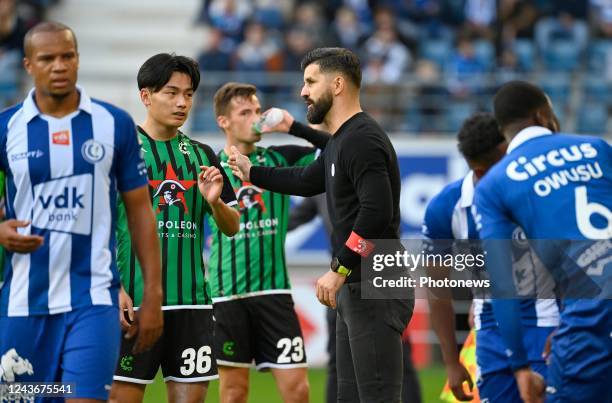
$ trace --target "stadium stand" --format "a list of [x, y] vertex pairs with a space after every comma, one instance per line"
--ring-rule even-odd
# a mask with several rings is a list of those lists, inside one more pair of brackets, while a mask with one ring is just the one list
[[[217, 132], [211, 108], [212, 93], [227, 80], [250, 81], [260, 86], [264, 107], [275, 105], [285, 107], [300, 118], [304, 115], [303, 101], [298, 96], [302, 78], [298, 62], [308, 50], [318, 46], [346, 46], [360, 53], [364, 69], [364, 106], [376, 116], [388, 131], [405, 135], [426, 133], [453, 134], [464, 117], [474, 110], [490, 110], [489, 98], [501, 84], [511, 79], [525, 78], [542, 85], [558, 108], [566, 130], [583, 129], [595, 133], [605, 133], [611, 130], [612, 91], [612, 10], [601, 0], [558, 2], [547, 0], [514, 2], [510, 1], [491, 2], [486, 9], [478, 10], [470, 0], [371, 1], [359, 2], [290, 0], [281, 2], [234, 0], [186, 0], [178, 7], [169, 7], [164, 0], [141, 2], [77, 0], [48, 1], [19, 2], [18, 11], [29, 24], [51, 7], [49, 17], [72, 25], [80, 38], [81, 65], [81, 83], [98, 96], [124, 106], [139, 119], [142, 112], [134, 85], [134, 67], [155, 51], [172, 51], [197, 57], [204, 73], [197, 104], [191, 120], [192, 130], [201, 133]], [[0, 64], [5, 72], [0, 81], [0, 104], [6, 105], [19, 98], [27, 86], [16, 67], [19, 57], [1, 51]], [[434, 80], [422, 76], [425, 63], [432, 72]], [[30, 4], [29, 12], [22, 4]]]

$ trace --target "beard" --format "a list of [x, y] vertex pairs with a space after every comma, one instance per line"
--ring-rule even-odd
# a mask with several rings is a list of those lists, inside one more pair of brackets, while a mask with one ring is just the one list
[[308, 108], [306, 117], [308, 121], [312, 124], [319, 124], [323, 122], [325, 117], [329, 111], [333, 104], [333, 97], [331, 91], [327, 91], [318, 101], [312, 103], [310, 108]]

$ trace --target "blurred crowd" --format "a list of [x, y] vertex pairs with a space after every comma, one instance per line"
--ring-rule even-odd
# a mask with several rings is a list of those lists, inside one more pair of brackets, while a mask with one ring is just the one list
[[59, 0], [0, 0], [0, 107], [15, 102], [21, 94], [19, 86], [23, 72], [21, 66], [23, 55], [23, 39], [28, 29], [45, 18], [47, 8]]
[[[601, 134], [609, 131], [612, 106], [612, 0], [259, 0], [204, 0], [195, 22], [205, 26], [202, 50], [197, 57], [204, 75], [201, 101], [192, 118], [195, 131], [216, 131], [211, 105], [212, 93], [227, 80], [248, 81], [258, 86], [265, 105], [281, 105], [302, 119], [305, 109], [299, 97], [301, 59], [311, 49], [322, 46], [342, 46], [357, 52], [363, 62], [364, 106], [390, 131], [431, 132], [454, 132], [465, 118], [475, 111], [489, 108], [490, 98], [501, 83], [516, 78], [530, 79], [541, 85], [551, 97], [559, 115], [569, 118], [573, 130]], [[18, 91], [23, 36], [28, 28], [44, 17], [46, 9], [59, 0], [0, 0], [0, 106], [15, 101]]]
[[[306, 51], [321, 46], [343, 46], [359, 53], [364, 64], [364, 83], [398, 83], [404, 73], [417, 70], [420, 60], [431, 60], [441, 70], [459, 75], [494, 71], [525, 72], [540, 68], [555, 71], [573, 70], [580, 67], [592, 40], [612, 40], [612, 2], [608, 0], [345, 0], [318, 1], [285, 0], [205, 0], [197, 21], [210, 27], [213, 33], [199, 59], [205, 71], [299, 71], [299, 62]], [[459, 85], [452, 92], [467, 91]], [[537, 62], [536, 55], [540, 56], [541, 66]]]
[[[321, 46], [342, 46], [356, 51], [362, 60], [365, 105], [390, 130], [452, 132], [474, 111], [488, 108], [490, 96], [500, 84], [511, 79], [536, 77], [551, 96], [561, 116], [570, 108], [573, 74], [582, 77], [579, 97], [574, 103], [583, 105], [575, 114], [575, 129], [602, 134], [607, 128], [612, 100], [609, 92], [612, 79], [612, 0], [319, 0], [204, 0], [197, 22], [208, 26], [206, 44], [199, 57], [202, 70], [207, 72], [230, 71], [261, 86], [264, 94], [275, 101], [289, 102], [288, 109], [301, 110], [282, 93], [296, 89], [269, 85], [265, 74], [300, 71], [300, 59], [311, 49]], [[203, 130], [211, 129], [203, 119]]]

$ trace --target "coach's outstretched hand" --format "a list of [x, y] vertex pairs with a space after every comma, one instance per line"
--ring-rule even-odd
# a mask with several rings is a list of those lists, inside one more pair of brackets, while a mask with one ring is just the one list
[[545, 383], [543, 377], [538, 373], [529, 368], [523, 368], [515, 371], [515, 376], [518, 387], [519, 388], [520, 396], [524, 403], [543, 403], [544, 401]]
[[162, 334], [163, 328], [163, 317], [161, 307], [161, 294], [153, 296], [145, 292], [142, 303], [138, 311], [134, 315], [134, 320], [126, 333], [125, 338], [130, 339], [136, 336], [136, 341], [132, 350], [133, 354], [138, 354], [150, 349]]
[[231, 146], [229, 158], [228, 163], [233, 173], [239, 178], [243, 181], [248, 182], [250, 181], [250, 175], [249, 175], [252, 164], [247, 156], [242, 155], [235, 146]]
[[0, 244], [7, 250], [11, 252], [24, 253], [29, 253], [33, 252], [41, 246], [45, 238], [37, 235], [22, 235], [17, 232], [17, 228], [27, 227], [30, 223], [29, 221], [25, 221], [13, 219], [10, 219], [0, 223]]
[[[282, 111], [283, 115], [283, 119], [277, 124], [269, 127], [264, 125], [262, 128], [262, 133], [269, 133], [273, 132], [288, 133], [295, 119], [288, 111], [284, 109], [278, 108]], [[270, 108], [261, 115], [265, 116], [268, 113], [275, 108]]]

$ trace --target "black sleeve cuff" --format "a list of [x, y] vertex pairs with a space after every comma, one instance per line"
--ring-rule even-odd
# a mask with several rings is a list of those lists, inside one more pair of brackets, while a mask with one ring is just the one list
[[342, 266], [346, 267], [351, 270], [359, 270], [361, 262], [361, 256], [354, 252], [344, 245], [341, 250], [337, 256], [338, 260]]

